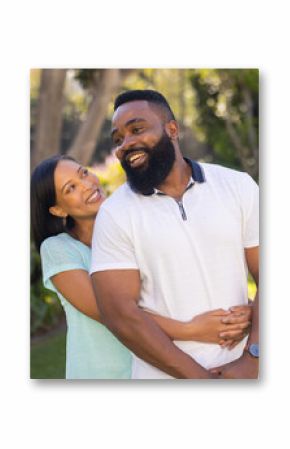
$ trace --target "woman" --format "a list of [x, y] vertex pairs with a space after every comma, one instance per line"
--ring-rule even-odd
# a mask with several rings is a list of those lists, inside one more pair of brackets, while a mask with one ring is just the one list
[[[55, 156], [40, 163], [33, 172], [31, 182], [31, 196], [32, 228], [36, 246], [41, 255], [44, 286], [56, 292], [66, 313], [67, 327], [66, 379], [129, 379], [131, 371], [131, 353], [106, 327], [102, 325], [89, 274], [91, 253], [90, 247], [94, 221], [105, 196], [97, 177], [70, 157], [64, 156]], [[243, 338], [250, 323], [251, 307], [241, 306], [229, 311], [220, 310], [211, 311], [195, 317], [190, 321], [185, 323], [148, 313], [173, 340], [195, 340], [220, 344], [230, 348]]]

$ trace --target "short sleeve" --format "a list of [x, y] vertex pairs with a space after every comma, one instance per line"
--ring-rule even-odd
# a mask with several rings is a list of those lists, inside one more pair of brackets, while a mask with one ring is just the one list
[[43, 282], [46, 288], [52, 289], [52, 284], [50, 278], [55, 275], [62, 272], [71, 270], [80, 269], [88, 271], [83, 258], [81, 254], [71, 242], [62, 240], [59, 236], [54, 237], [50, 237], [43, 242], [40, 249], [43, 277]]
[[248, 248], [260, 245], [259, 244], [259, 189], [256, 183], [249, 175], [245, 173], [243, 177], [243, 181], [240, 186], [241, 188], [240, 192], [242, 201], [243, 225], [243, 242], [244, 248]]
[[129, 230], [126, 231], [110, 214], [110, 213], [103, 208], [101, 208], [98, 214], [95, 222], [92, 243], [92, 254], [90, 275], [91, 274], [98, 271], [104, 271], [112, 269], [139, 269], [136, 259], [134, 249], [129, 234]]

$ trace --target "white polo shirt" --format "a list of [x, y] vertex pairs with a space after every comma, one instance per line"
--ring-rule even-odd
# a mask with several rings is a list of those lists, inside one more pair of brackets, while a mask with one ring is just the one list
[[[247, 303], [247, 270], [243, 248], [258, 246], [258, 186], [248, 174], [229, 169], [216, 165], [188, 161], [192, 168], [193, 185], [186, 190], [180, 203], [173, 198], [155, 191], [152, 195], [146, 196], [133, 192], [127, 183], [122, 185], [102, 206], [97, 216], [93, 235], [91, 272], [115, 269], [138, 269], [142, 280], [139, 306], [164, 316], [183, 321], [190, 320], [193, 316], [218, 308], [227, 309], [232, 306]], [[191, 341], [175, 341], [178, 347], [207, 369], [227, 363], [241, 356], [245, 344], [244, 340], [231, 351], [218, 345]], [[132, 377], [138, 379], [172, 378], [165, 373], [134, 356], [133, 361]]]

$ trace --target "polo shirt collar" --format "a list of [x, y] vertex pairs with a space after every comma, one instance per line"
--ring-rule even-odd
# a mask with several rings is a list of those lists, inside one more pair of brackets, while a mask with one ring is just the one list
[[[194, 161], [188, 158], [184, 157], [184, 159], [187, 163], [191, 167], [192, 175], [188, 183], [186, 190], [193, 186], [195, 182], [202, 183], [206, 181], [203, 169], [202, 169], [201, 165]], [[152, 194], [162, 194], [164, 193], [159, 190], [155, 188]]]
[[192, 172], [192, 179], [197, 182], [202, 183], [206, 181], [205, 177], [204, 172], [200, 164], [195, 161], [191, 160], [188, 158], [184, 157], [184, 160], [190, 165]]

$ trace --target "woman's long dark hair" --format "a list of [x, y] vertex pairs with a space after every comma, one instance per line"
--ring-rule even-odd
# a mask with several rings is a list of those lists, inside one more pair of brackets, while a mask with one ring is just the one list
[[62, 232], [66, 232], [74, 226], [74, 221], [70, 216], [64, 224], [64, 219], [53, 215], [49, 212], [49, 208], [56, 205], [56, 195], [54, 179], [54, 175], [57, 164], [62, 160], [71, 160], [75, 162], [75, 160], [69, 156], [57, 155], [41, 162], [34, 170], [31, 177], [31, 224], [33, 236], [37, 250], [40, 251], [40, 246], [43, 241], [50, 236], [54, 236]]

